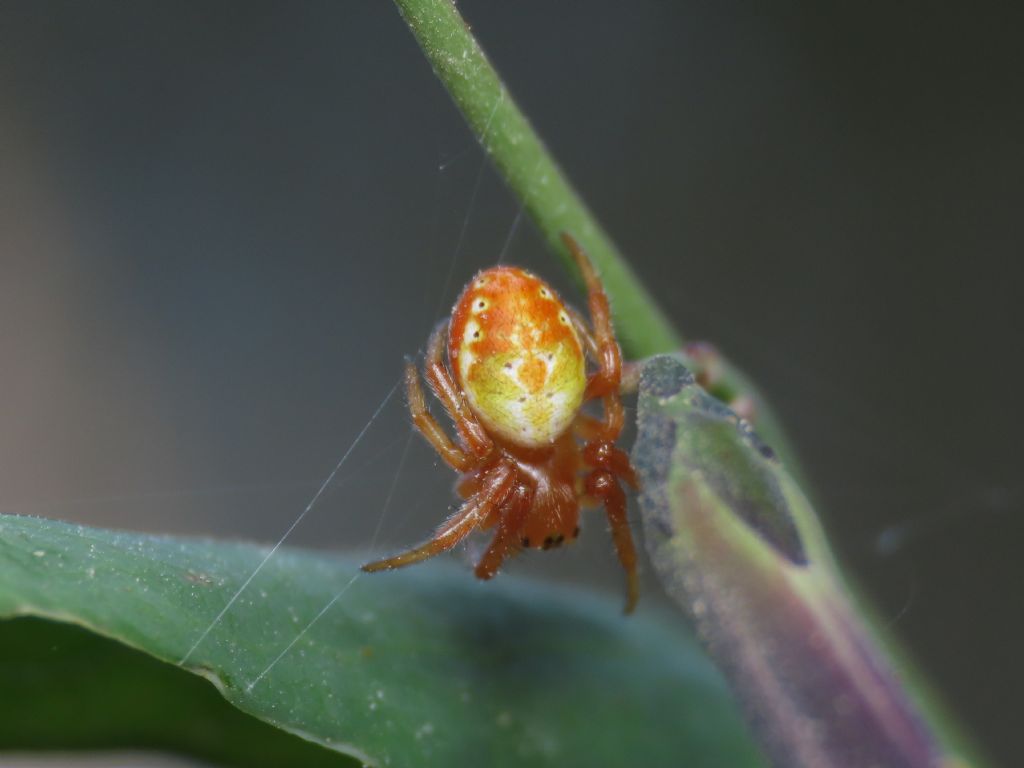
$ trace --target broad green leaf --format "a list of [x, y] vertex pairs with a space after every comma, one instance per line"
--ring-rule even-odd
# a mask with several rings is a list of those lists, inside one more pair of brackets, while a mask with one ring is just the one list
[[[14, 723], [19, 713], [49, 711], [27, 745], [13, 728], [0, 728], [1, 746], [147, 746], [196, 753], [238, 765], [318, 764], [310, 754], [333, 754], [260, 725], [260, 720], [371, 764], [403, 766], [532, 765], [756, 766], [762, 765], [722, 681], [678, 621], [650, 615], [623, 617], [618, 600], [510, 577], [480, 584], [462, 569], [438, 562], [394, 573], [354, 578], [360, 559], [281, 549], [270, 559], [234, 605], [188, 658], [186, 668], [211, 680], [226, 700], [257, 720], [242, 718], [217, 704], [211, 687], [171, 665], [180, 661], [268, 552], [257, 546], [97, 530], [34, 518], [0, 516], [0, 617], [35, 616], [53, 621], [18, 620], [0, 623], [0, 689], [7, 691], [2, 718]], [[124, 722], [84, 728], [107, 716]], [[56, 622], [81, 625], [111, 642]], [[310, 627], [310, 622], [340, 593], [341, 597]], [[139, 703], [133, 711], [124, 707], [133, 692]]]
[[811, 505], [772, 450], [751, 429], [749, 424], [701, 389], [680, 359], [664, 355], [647, 361], [641, 375], [638, 410], [639, 432], [632, 456], [643, 485], [642, 502], [646, 549], [668, 592], [690, 613], [713, 656], [726, 672], [766, 752], [778, 766], [810, 765], [831, 768], [874, 765], [914, 768], [966, 768], [970, 764], [949, 723], [875, 629], [868, 614], [856, 604], [839, 573]]
[[212, 764], [250, 768], [274, 768], [291, 764], [305, 768], [352, 768], [359, 764], [350, 757], [331, 751], [253, 718], [230, 705], [208, 681], [73, 624], [23, 617], [0, 624], [0, 749], [26, 750], [116, 749], [130, 747], [186, 753]]

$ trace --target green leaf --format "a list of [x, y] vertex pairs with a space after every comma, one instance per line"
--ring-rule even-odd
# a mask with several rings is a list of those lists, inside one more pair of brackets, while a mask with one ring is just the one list
[[264, 768], [296, 764], [307, 768], [351, 768], [358, 764], [349, 757], [323, 748], [258, 720], [231, 706], [208, 681], [75, 625], [22, 617], [0, 625], [0, 748], [22, 750], [114, 749], [132, 747], [186, 753], [218, 765]]
[[[378, 765], [624, 765], [751, 766], [762, 765], [723, 683], [679, 622], [649, 615], [622, 617], [617, 601], [550, 584], [505, 577], [483, 585], [459, 568], [438, 564], [354, 579], [360, 559], [282, 549], [273, 555], [238, 600], [188, 657], [187, 668], [213, 681], [225, 700], [258, 719], [332, 749]], [[257, 546], [105, 531], [27, 517], [0, 516], [0, 617], [35, 616], [54, 621], [17, 620], [0, 623], [1, 747], [145, 746], [190, 752], [237, 765], [327, 764], [332, 753], [277, 732], [218, 704], [211, 687], [171, 665], [183, 658], [269, 551]], [[55, 622], [75, 623], [143, 653]], [[338, 593], [342, 596], [310, 627], [310, 623]], [[29, 737], [16, 725], [34, 723]]]

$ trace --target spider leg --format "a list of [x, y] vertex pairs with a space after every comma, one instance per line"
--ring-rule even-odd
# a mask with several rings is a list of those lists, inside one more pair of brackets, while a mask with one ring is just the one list
[[455, 444], [428, 410], [422, 388], [420, 384], [418, 371], [412, 362], [407, 360], [405, 370], [405, 381], [408, 406], [415, 427], [449, 466], [462, 473], [470, 471], [477, 463], [476, 458], [469, 455], [460, 447]]
[[519, 547], [519, 533], [532, 507], [534, 495], [534, 487], [521, 481], [516, 486], [508, 501], [508, 505], [498, 525], [498, 532], [476, 566], [475, 575], [481, 579], [489, 579], [495, 575], [504, 560]]
[[612, 327], [609, 304], [600, 281], [587, 255], [570, 234], [562, 232], [562, 239], [578, 264], [588, 289], [588, 302], [594, 329], [591, 338], [585, 324], [578, 315], [573, 319], [582, 329], [588, 348], [598, 350], [595, 356], [600, 368], [590, 377], [584, 396], [584, 400], [601, 398], [604, 412], [602, 421], [581, 414], [577, 421], [577, 431], [590, 440], [584, 450], [584, 459], [590, 466], [611, 471], [615, 476], [624, 478], [631, 486], [636, 487], [635, 475], [627, 455], [614, 445], [624, 427], [625, 415], [619, 391], [623, 372], [621, 353]]
[[[582, 339], [588, 353], [595, 361], [600, 359], [601, 353], [598, 343], [583, 317], [575, 308], [566, 306], [574, 327]], [[639, 382], [643, 361], [622, 361], [621, 366], [621, 378], [619, 384], [619, 394], [634, 394], [638, 391]]]
[[452, 419], [463, 442], [475, 456], [482, 459], [490, 454], [493, 449], [493, 442], [469, 408], [461, 391], [455, 383], [444, 361], [445, 334], [448, 324], [445, 320], [435, 328], [429, 339], [426, 358], [425, 376], [432, 389]]
[[624, 612], [628, 614], [634, 610], [639, 596], [639, 583], [636, 553], [627, 517], [626, 497], [620, 485], [613, 474], [606, 470], [595, 470], [587, 479], [587, 492], [592, 496], [603, 500], [619, 560], [626, 574], [627, 597]]
[[610, 306], [605, 292], [589, 258], [572, 236], [563, 231], [561, 238], [575, 260], [588, 290], [588, 303], [597, 349], [596, 359], [600, 369], [590, 377], [584, 395], [584, 400], [596, 399], [613, 392], [617, 393], [621, 379], [622, 367], [621, 353], [612, 328]]
[[433, 537], [419, 546], [392, 557], [366, 564], [361, 567], [362, 571], [371, 572], [394, 569], [417, 563], [451, 549], [472, 532], [495, 506], [499, 506], [506, 501], [513, 490], [514, 473], [510, 467], [500, 463], [490, 475], [481, 491], [463, 504], [460, 510], [447, 519], [435, 532]]
[[443, 361], [444, 334], [448, 322], [443, 322], [436, 327], [428, 343], [427, 363], [424, 376], [454, 423], [463, 446], [456, 445], [428, 410], [417, 370], [411, 362], [406, 362], [405, 379], [408, 406], [416, 427], [448, 465], [462, 473], [471, 472], [492, 452], [493, 443], [472, 414], [455, 384]]
[[580, 312], [573, 307], [567, 305], [566, 308], [575, 329], [582, 339], [588, 353], [596, 360], [600, 358], [600, 352], [597, 341]]
[[576, 436], [585, 441], [590, 441], [598, 438], [603, 434], [604, 428], [604, 421], [581, 411], [577, 416], [573, 423], [573, 429]]
[[592, 469], [585, 482], [587, 495], [603, 501], [619, 560], [626, 573], [627, 587], [626, 613], [632, 612], [638, 599], [639, 587], [635, 549], [628, 521], [626, 498], [619, 481], [620, 477], [636, 489], [637, 483], [634, 470], [626, 453], [614, 445], [624, 426], [625, 417], [620, 395], [623, 370], [621, 352], [612, 327], [609, 302], [591, 262], [579, 244], [567, 233], [562, 232], [562, 239], [578, 265], [588, 290], [588, 304], [593, 328], [592, 339], [588, 339], [586, 325], [580, 320], [589, 349], [597, 348], [594, 356], [600, 369], [589, 378], [584, 395], [585, 400], [601, 398], [604, 414], [601, 420], [580, 415], [576, 429], [590, 438], [582, 451], [584, 463]]
[[640, 361], [629, 361], [623, 363], [621, 379], [619, 389], [620, 394], [636, 394], [639, 386], [641, 372], [644, 362], [643, 360]]

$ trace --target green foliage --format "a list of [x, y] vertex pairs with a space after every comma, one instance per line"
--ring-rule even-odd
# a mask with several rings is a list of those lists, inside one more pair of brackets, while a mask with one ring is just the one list
[[282, 731], [231, 706], [207, 681], [74, 624], [29, 618], [0, 622], [0, 743], [3, 749], [32, 750], [71, 750], [139, 747], [189, 754], [219, 765], [269, 768], [298, 764], [306, 768], [355, 766], [353, 759]]
[[[461, 569], [429, 563], [411, 571], [363, 576], [350, 584], [360, 559], [280, 549], [267, 563], [232, 608], [189, 657], [186, 668], [211, 680], [226, 700], [253, 718], [247, 718], [222, 703], [207, 684], [174, 667], [267, 553], [250, 545], [113, 532], [26, 517], [0, 516], [0, 617], [44, 617], [0, 622], [1, 747], [143, 746], [184, 751], [236, 765], [329, 764], [339, 756], [260, 724], [271, 724], [328, 748], [380, 765], [627, 765], [748, 766], [761, 765], [723, 683], [681, 624], [650, 616], [622, 617], [618, 600], [507, 577], [482, 585]], [[340, 591], [344, 594], [267, 673], [262, 673]]]

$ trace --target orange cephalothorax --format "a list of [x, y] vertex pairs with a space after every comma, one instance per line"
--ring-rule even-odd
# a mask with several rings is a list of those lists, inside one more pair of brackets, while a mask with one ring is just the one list
[[585, 359], [581, 342], [567, 310], [557, 294], [543, 280], [520, 268], [498, 267], [481, 272], [466, 287], [453, 309], [449, 326], [448, 349], [451, 369], [472, 410], [489, 431], [512, 443], [531, 448], [551, 445], [572, 423], [579, 410], [586, 385]]

